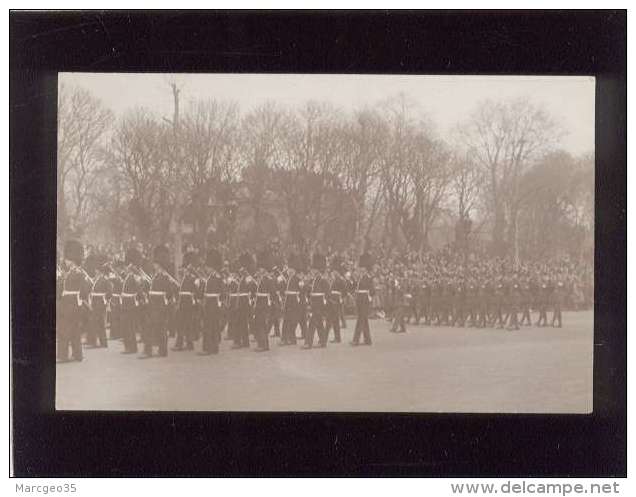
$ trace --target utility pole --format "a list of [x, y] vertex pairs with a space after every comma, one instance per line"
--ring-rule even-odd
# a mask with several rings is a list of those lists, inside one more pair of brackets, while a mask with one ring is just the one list
[[[182, 196], [180, 186], [175, 187], [175, 205], [173, 211], [173, 216], [175, 231], [174, 235], [175, 255], [175, 275], [178, 275], [178, 270], [182, 263], [183, 258], [182, 247]], [[179, 98], [180, 90], [174, 81], [170, 85], [172, 90], [174, 102], [173, 118], [172, 122], [173, 128], [173, 136], [175, 177], [178, 177], [178, 170], [180, 166], [179, 141]]]

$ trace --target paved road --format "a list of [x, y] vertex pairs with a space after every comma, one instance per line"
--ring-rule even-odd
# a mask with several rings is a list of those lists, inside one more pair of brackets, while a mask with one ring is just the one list
[[109, 349], [86, 350], [86, 360], [81, 363], [58, 364], [56, 408], [79, 410], [147, 410], [342, 411], [464, 412], [586, 413], [592, 410], [593, 312], [564, 313], [565, 328], [525, 328], [516, 332], [491, 329], [468, 329], [410, 326], [407, 334], [390, 334], [386, 321], [372, 320], [373, 347], [349, 346], [353, 325], [350, 320], [342, 344], [331, 344], [325, 349], [302, 350], [298, 347], [273, 347], [269, 353], [255, 353], [248, 349], [229, 350], [230, 342], [224, 341], [219, 356], [199, 356], [191, 352], [172, 353], [165, 359], [138, 360], [133, 356], [120, 354], [123, 344], [111, 340]]

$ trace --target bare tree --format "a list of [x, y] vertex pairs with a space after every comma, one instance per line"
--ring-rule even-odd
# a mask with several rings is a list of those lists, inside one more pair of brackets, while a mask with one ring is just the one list
[[132, 226], [136, 235], [143, 241], [151, 241], [159, 230], [157, 213], [168, 165], [165, 146], [166, 140], [166, 130], [151, 112], [142, 108], [136, 108], [124, 115], [118, 124], [112, 138], [108, 152], [108, 162], [118, 170], [125, 185], [128, 220]]
[[463, 141], [470, 154], [483, 169], [487, 179], [486, 183], [493, 216], [492, 238], [495, 250], [501, 254], [509, 251], [516, 259], [518, 256], [518, 242], [517, 219], [520, 207], [519, 182], [524, 173], [531, 165], [534, 160], [550, 149], [560, 135], [558, 127], [544, 109], [524, 99], [517, 99], [506, 102], [495, 102], [488, 100], [481, 103], [461, 130]]
[[113, 118], [112, 113], [103, 107], [101, 101], [80, 87], [70, 88], [60, 84], [58, 95], [58, 162], [57, 166], [58, 196], [58, 228], [60, 233], [65, 233], [70, 228], [77, 232], [83, 231], [90, 222], [91, 204], [101, 161], [101, 153], [105, 137]]

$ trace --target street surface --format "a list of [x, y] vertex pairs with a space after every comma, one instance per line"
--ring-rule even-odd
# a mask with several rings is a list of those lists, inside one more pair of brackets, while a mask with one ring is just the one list
[[169, 352], [169, 357], [139, 360], [133, 355], [122, 355], [123, 345], [118, 341], [109, 341], [109, 349], [86, 349], [84, 363], [57, 364], [56, 407], [61, 410], [185, 410], [218, 411], [320, 411], [335, 412], [358, 411], [427, 412], [585, 413], [592, 411], [593, 312], [564, 312], [562, 329], [525, 327], [518, 331], [487, 329], [409, 326], [406, 334], [388, 333], [389, 323], [379, 319], [370, 321], [374, 346], [349, 346], [355, 322], [350, 319], [341, 344], [329, 343], [326, 349], [303, 350], [298, 346], [278, 347], [278, 339], [270, 338], [271, 352], [256, 353], [251, 349], [230, 350], [231, 341], [222, 340], [220, 355], [200, 356], [192, 352]]

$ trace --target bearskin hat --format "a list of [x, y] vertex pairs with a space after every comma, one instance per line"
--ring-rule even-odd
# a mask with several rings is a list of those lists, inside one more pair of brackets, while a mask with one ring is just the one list
[[289, 255], [288, 260], [288, 266], [293, 269], [299, 272], [302, 268], [302, 262], [298, 254], [293, 253]]
[[324, 271], [326, 267], [326, 257], [322, 254], [318, 253], [314, 253], [312, 257], [312, 262], [311, 266], [312, 268], [320, 271]]
[[206, 265], [218, 271], [222, 268], [223, 264], [223, 260], [220, 252], [213, 248], [209, 249], [206, 255]]
[[363, 268], [370, 269], [371, 269], [374, 263], [373, 258], [368, 252], [365, 252], [360, 256], [359, 261], [359, 266]]
[[153, 250], [153, 262], [158, 264], [166, 270], [170, 264], [170, 253], [168, 248], [164, 245], [156, 245]]
[[187, 251], [183, 256], [182, 266], [186, 267], [190, 265], [195, 266], [197, 265], [198, 259], [196, 252], [192, 251]]
[[95, 274], [96, 269], [102, 264], [98, 255], [94, 253], [90, 253], [86, 258], [84, 265], [85, 268], [91, 277]]
[[242, 253], [239, 257], [238, 264], [239, 262], [239, 267], [249, 272], [252, 272], [254, 264], [254, 260], [252, 255], [251, 254], [251, 253], [246, 251]]
[[330, 265], [331, 269], [339, 273], [343, 273], [343, 262], [342, 258], [338, 255], [334, 255], [330, 261]]
[[258, 268], [262, 268], [268, 271], [272, 269], [273, 265], [272, 256], [269, 250], [265, 249], [257, 253], [256, 264]]
[[67, 240], [64, 246], [64, 258], [73, 262], [78, 265], [82, 264], [84, 253], [83, 246], [79, 240], [71, 239]]
[[125, 265], [130, 265], [131, 264], [135, 266], [139, 266], [142, 261], [142, 256], [140, 252], [135, 248], [129, 248], [125, 254]]

